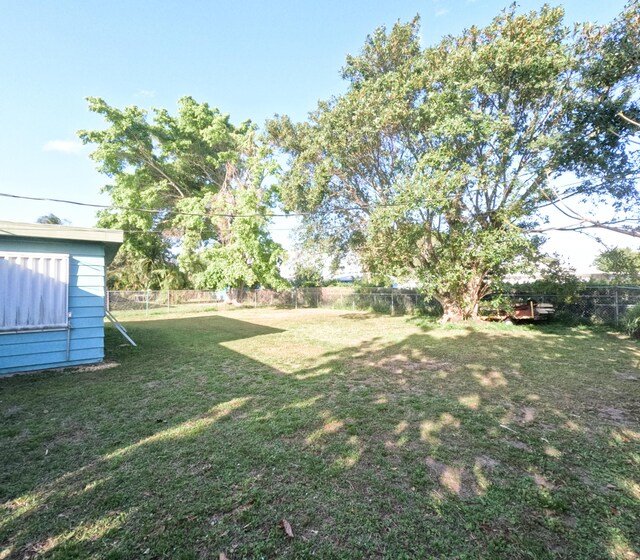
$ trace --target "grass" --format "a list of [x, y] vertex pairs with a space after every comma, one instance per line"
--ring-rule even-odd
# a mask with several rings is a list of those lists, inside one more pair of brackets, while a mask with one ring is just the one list
[[[16, 376], [0, 380], [0, 558], [216, 558], [222, 552], [234, 558], [639, 558], [640, 542], [640, 345], [606, 330], [481, 324], [442, 328], [420, 319], [323, 310], [281, 311], [260, 309], [126, 323], [139, 347], [127, 347], [112, 328], [107, 329], [108, 368], [90, 368]], [[289, 521], [294, 537], [286, 536], [281, 520]]]

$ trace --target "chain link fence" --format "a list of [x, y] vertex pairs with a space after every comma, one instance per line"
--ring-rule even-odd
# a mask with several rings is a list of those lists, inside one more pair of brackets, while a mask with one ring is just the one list
[[413, 290], [374, 288], [325, 287], [321, 288], [301, 288], [282, 291], [263, 289], [233, 289], [222, 291], [184, 290], [109, 291], [106, 300], [107, 309], [111, 312], [131, 312], [149, 314], [176, 313], [194, 311], [207, 311], [241, 307], [265, 307], [294, 309], [303, 308], [327, 308], [351, 310], [369, 310], [382, 313], [399, 314], [436, 314], [440, 311], [438, 304]]
[[[299, 309], [306, 308], [328, 308], [358, 311], [365, 310], [396, 315], [411, 314], [438, 315], [442, 310], [437, 302], [413, 290], [380, 288], [319, 287], [315, 288], [302, 288], [280, 291], [261, 289], [232, 289], [223, 291], [189, 290], [133, 291], [109, 291], [106, 300], [107, 310], [118, 313], [123, 312], [150, 315], [207, 311], [216, 311], [238, 307]], [[512, 296], [523, 300], [532, 299], [537, 302], [555, 304], [556, 317], [602, 324], [619, 325], [628, 309], [640, 303], [640, 287], [591, 286], [582, 288], [578, 294], [562, 298], [556, 295], [519, 293]]]
[[640, 287], [624, 286], [590, 286], [582, 288], [578, 294], [565, 297], [546, 294], [521, 294], [521, 297], [526, 297], [538, 302], [551, 303], [555, 306], [557, 319], [570, 319], [598, 324], [614, 325], [619, 326], [622, 322], [627, 312], [636, 305], [640, 304]]

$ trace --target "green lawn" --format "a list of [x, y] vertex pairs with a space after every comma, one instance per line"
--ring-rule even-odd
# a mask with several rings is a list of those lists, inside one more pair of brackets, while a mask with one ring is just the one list
[[[234, 558], [637, 558], [640, 554], [640, 345], [612, 332], [580, 328], [483, 325], [442, 328], [419, 319], [322, 310], [241, 310], [237, 312], [126, 322], [139, 347], [128, 347], [113, 329], [107, 329], [107, 353], [113, 367], [22, 375], [0, 380], [0, 558], [217, 558], [221, 552]], [[281, 520], [290, 522], [294, 537], [287, 537]]]

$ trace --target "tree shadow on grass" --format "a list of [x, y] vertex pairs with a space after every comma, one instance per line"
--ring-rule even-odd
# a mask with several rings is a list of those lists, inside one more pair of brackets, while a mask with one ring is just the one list
[[[9, 458], [1, 479], [4, 511], [0, 526], [0, 540], [9, 557], [208, 558], [223, 550], [231, 557], [401, 557], [606, 558], [633, 554], [640, 544], [634, 529], [640, 501], [640, 491], [631, 474], [639, 453], [637, 388], [613, 373], [633, 367], [634, 355], [618, 340], [589, 332], [569, 331], [565, 336], [485, 332], [475, 328], [413, 332], [394, 344], [379, 336], [320, 356], [315, 366], [289, 369], [274, 368], [238, 351], [238, 341], [286, 347], [287, 332], [223, 316], [137, 323], [132, 327], [140, 348], [119, 347], [114, 332], [108, 332], [113, 358], [123, 366], [102, 372], [37, 375], [4, 380], [0, 388], [4, 407], [3, 450]], [[292, 522], [295, 538], [288, 539], [279, 524], [282, 517]], [[345, 319], [347, 332], [361, 323]]]
[[[474, 530], [467, 535], [468, 541], [484, 545], [471, 555], [514, 557], [634, 557], [640, 547], [639, 535], [634, 527], [640, 508], [640, 486], [636, 474], [640, 447], [638, 347], [614, 334], [580, 330], [563, 332], [489, 331], [468, 326], [410, 335], [398, 344], [380, 346], [374, 343], [349, 357], [363, 376], [352, 376], [347, 383], [373, 396], [369, 401], [369, 411], [376, 406], [385, 408], [385, 422], [395, 417], [397, 424], [386, 444], [399, 456], [406, 452], [421, 467], [431, 489], [431, 498], [442, 501], [442, 512], [452, 506]], [[352, 411], [358, 406], [350, 395], [349, 406]]]

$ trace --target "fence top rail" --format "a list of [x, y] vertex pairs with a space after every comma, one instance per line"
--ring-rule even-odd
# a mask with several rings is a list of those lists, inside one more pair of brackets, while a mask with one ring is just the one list
[[632, 290], [640, 290], [640, 286], [634, 285], [588, 285], [583, 288], [588, 289], [616, 289], [627, 290], [625, 289]]

